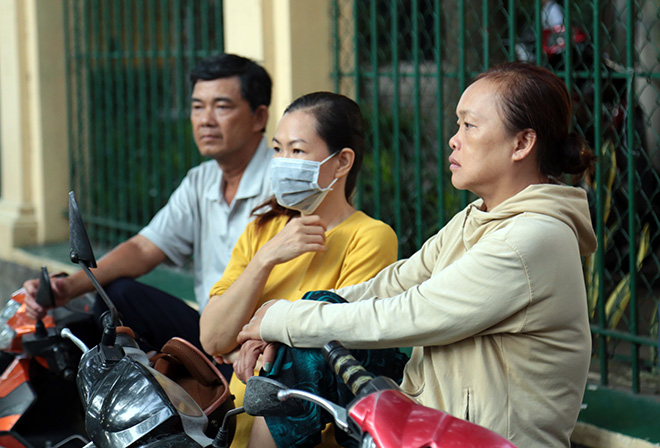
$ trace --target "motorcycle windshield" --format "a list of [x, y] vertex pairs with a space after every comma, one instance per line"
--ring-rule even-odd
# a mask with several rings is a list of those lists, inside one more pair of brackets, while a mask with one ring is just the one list
[[206, 423], [206, 418], [203, 412], [190, 396], [178, 385], [160, 373], [128, 357], [124, 357], [91, 388], [86, 415], [86, 425], [88, 433], [93, 440], [111, 440], [114, 446], [127, 446], [145, 436], [153, 436], [160, 432], [161, 424], [164, 431], [170, 431], [173, 425], [181, 427], [181, 418], [191, 418]]

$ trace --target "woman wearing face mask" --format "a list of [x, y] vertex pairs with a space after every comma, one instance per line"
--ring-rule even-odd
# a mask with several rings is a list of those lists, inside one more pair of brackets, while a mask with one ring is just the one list
[[[347, 97], [327, 92], [317, 92], [300, 97], [286, 109], [273, 140], [274, 159], [271, 165], [271, 177], [275, 198], [255, 211], [257, 216], [239, 239], [223, 276], [210, 291], [211, 299], [201, 315], [200, 328], [201, 343], [208, 353], [228, 361], [237, 347], [236, 337], [241, 329], [264, 302], [273, 299], [297, 300], [310, 290], [339, 288], [368, 280], [397, 259], [397, 237], [389, 226], [354, 209], [350, 202], [362, 160], [364, 138], [363, 121], [358, 105]], [[246, 446], [249, 436], [251, 417], [243, 415], [238, 418], [237, 430], [232, 447]], [[242, 403], [243, 385], [233, 376], [230, 387], [238, 406]]]

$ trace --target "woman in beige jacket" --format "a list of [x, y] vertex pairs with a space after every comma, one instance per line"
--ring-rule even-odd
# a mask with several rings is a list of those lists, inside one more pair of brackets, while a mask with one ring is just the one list
[[409, 259], [398, 261], [367, 282], [336, 291], [350, 303], [338, 304], [280, 300], [266, 303], [239, 335], [239, 340], [256, 339], [279, 342], [295, 347], [320, 347], [329, 340], [338, 339], [349, 348], [415, 347], [404, 373], [402, 389], [423, 404], [497, 431], [520, 447], [567, 447], [578, 415], [586, 381], [591, 346], [586, 297], [580, 257], [592, 253], [596, 247], [585, 191], [562, 184], [556, 179], [563, 174], [582, 174], [592, 164], [593, 156], [581, 137], [568, 131], [571, 119], [571, 99], [563, 82], [548, 70], [521, 63], [508, 63], [483, 72], [463, 93], [456, 109], [459, 129], [449, 142], [451, 150], [449, 160], [453, 186], [473, 192], [480, 198], [464, 209]]

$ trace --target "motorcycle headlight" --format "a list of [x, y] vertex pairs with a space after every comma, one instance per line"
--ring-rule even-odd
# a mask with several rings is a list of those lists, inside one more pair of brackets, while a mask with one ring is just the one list
[[370, 434], [366, 433], [364, 433], [363, 437], [360, 444], [360, 448], [378, 448], [375, 442]]

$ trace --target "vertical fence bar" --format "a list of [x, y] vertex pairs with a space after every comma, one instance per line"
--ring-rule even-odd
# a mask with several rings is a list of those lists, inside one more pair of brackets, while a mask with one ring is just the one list
[[333, 0], [330, 5], [331, 9], [332, 27], [332, 35], [333, 61], [332, 74], [331, 74], [333, 81], [333, 90], [336, 94], [340, 92], [340, 78], [341, 74], [340, 63], [340, 54], [339, 21], [339, 11], [338, 0]]
[[[605, 310], [604, 259], [605, 239], [604, 212], [603, 171], [602, 157], [598, 157], [596, 169], [596, 207], [597, 211], [596, 228], [598, 244], [596, 255], [598, 287], [598, 328], [604, 331], [607, 327], [607, 322]], [[593, 31], [594, 59], [593, 73], [594, 91], [594, 101], [593, 112], [595, 132], [594, 137], [594, 148], [600, 156], [603, 142], [601, 132], [602, 113], [601, 78], [600, 54], [601, 50], [600, 33], [600, 11], [599, 0], [593, 0], [593, 17], [594, 27]], [[607, 338], [603, 333], [599, 333], [599, 353], [601, 384], [606, 387], [608, 383]]]
[[[126, 122], [127, 117], [125, 104], [126, 92], [125, 76], [123, 64], [126, 48], [122, 38], [125, 34], [122, 28], [122, 15], [121, 0], [114, 0], [112, 18], [112, 39], [113, 45], [108, 48], [110, 57], [114, 64], [116, 113], [112, 114], [116, 117], [116, 127], [109, 132], [113, 136], [114, 150], [108, 153], [108, 164], [111, 170], [111, 176], [114, 182], [118, 204], [109, 205], [106, 217], [110, 219], [119, 219], [122, 223], [127, 221], [127, 199], [123, 186], [127, 176], [123, 168], [125, 163], [128, 159], [126, 155], [126, 138], [128, 130]], [[120, 241], [123, 231], [115, 227], [112, 240], [108, 242], [113, 245]]]
[[[76, 77], [82, 78], [81, 71], [81, 65], [84, 69], [85, 88], [84, 111], [88, 140], [82, 144], [78, 141], [78, 148], [84, 167], [85, 182], [82, 184], [87, 192], [82, 203], [85, 203], [85, 208], [89, 213], [93, 212], [95, 206], [90, 201], [92, 189], [91, 184], [93, 178], [92, 173], [94, 169], [93, 159], [98, 142], [94, 130], [94, 106], [95, 94], [93, 74], [90, 67], [84, 67], [84, 60], [89, 57], [92, 48], [90, 44], [93, 38], [89, 23], [89, 19], [91, 11], [89, 2], [82, 2], [82, 5], [76, 5], [82, 8], [82, 34], [83, 38], [81, 38], [79, 26], [74, 25], [74, 30], [76, 41], [76, 58], [74, 62], [76, 71]], [[90, 226], [90, 236], [94, 236], [94, 226]], [[78, 116], [80, 121], [82, 118], [82, 110]], [[82, 100], [77, 99], [79, 103]]]
[[217, 44], [216, 51], [220, 52], [221, 51], [225, 51], [225, 36], [224, 17], [225, 13], [222, 7], [223, 2], [219, 1], [215, 9], [217, 10], [216, 17], [216, 22], [214, 22], [220, 26], [220, 31], [218, 32], [216, 27], [215, 37]]
[[[162, 111], [163, 111], [161, 124], [164, 129], [164, 143], [161, 154], [172, 151], [173, 138], [172, 119], [172, 72], [171, 74], [172, 56], [170, 49], [172, 46], [171, 20], [174, 14], [172, 13], [171, 0], [162, 0], [161, 31], [162, 47], [160, 50], [162, 54]], [[158, 207], [162, 206], [165, 192], [169, 190], [172, 186], [174, 174], [171, 164], [167, 164], [164, 174], [164, 188], [157, 192], [158, 202]]]
[[[105, 139], [103, 151], [104, 178], [104, 184], [109, 186], [109, 191], [116, 192], [117, 184], [114, 175], [110, 157], [114, 150], [113, 133], [116, 129], [115, 111], [116, 107], [113, 94], [115, 81], [112, 72], [113, 62], [111, 58], [111, 47], [110, 42], [112, 38], [111, 26], [113, 22], [112, 15], [112, 7], [114, 2], [101, 2], [101, 9], [102, 30], [104, 42], [101, 48], [102, 59], [104, 63], [103, 73], [105, 82], [104, 84], [106, 116]], [[99, 195], [103, 198], [100, 202], [102, 205], [101, 212], [97, 218], [104, 218], [109, 216], [109, 210], [111, 206], [108, 196], [104, 194]], [[104, 236], [103, 240], [105, 244], [112, 240], [115, 232], [105, 225], [101, 224]]]
[[[465, 4], [465, 0], [458, 0], [459, 26], [459, 64], [458, 68], [459, 88], [459, 93], [462, 93], [466, 89], [468, 74], [467, 76], [466, 58], [466, 54], [465, 50], [466, 46], [466, 27]], [[467, 207], [468, 197], [466, 189], [459, 192], [461, 208]]]
[[374, 175], [375, 179], [373, 184], [374, 192], [374, 217], [379, 220], [381, 216], [381, 178], [380, 133], [379, 124], [380, 102], [378, 60], [378, 13], [376, 0], [370, 0], [370, 60], [372, 80], [372, 121], [371, 125], [372, 129], [372, 147], [374, 155]]
[[481, 28], [482, 42], [482, 49], [483, 53], [482, 58], [483, 63], [482, 66], [482, 71], [487, 70], [490, 65], [490, 58], [489, 21], [490, 14], [489, 7], [489, 0], [482, 0], [482, 20], [484, 24]]
[[441, 34], [442, 29], [441, 22], [441, 4], [440, 0], [434, 0], [434, 53], [436, 73], [436, 141], [437, 146], [436, 151], [438, 160], [437, 165], [437, 169], [438, 177], [437, 181], [438, 209], [438, 227], [441, 228], [446, 223], [445, 208], [445, 178], [444, 174], [447, 161], [444, 155], [444, 149], [446, 148], [444, 123], [444, 77], [442, 61], [443, 56]]
[[[138, 160], [137, 174], [141, 184], [146, 187], [149, 181], [148, 147], [149, 131], [149, 125], [150, 121], [147, 108], [147, 70], [148, 72], [147, 62], [150, 58], [150, 54], [147, 49], [146, 37], [147, 33], [147, 28], [146, 21], [140, 19], [147, 17], [145, 7], [146, 5], [144, 1], [138, 1], [136, 13], [138, 32], [137, 39], [140, 57], [139, 60], [139, 77], [138, 81], [139, 89], [138, 95], [139, 113], [138, 125], [140, 134], [139, 144], [140, 152], [140, 156]], [[148, 209], [148, 201], [149, 197], [147, 188], [141, 188], [143, 194], [136, 198], [140, 203], [138, 208], [140, 218], [144, 220], [143, 216]], [[149, 13], [154, 13], [150, 8]]]
[[414, 81], [413, 96], [413, 117], [414, 123], [413, 130], [414, 152], [414, 160], [415, 174], [414, 179], [415, 187], [415, 241], [416, 247], [421, 247], [423, 240], [422, 199], [423, 193], [422, 189], [421, 168], [421, 136], [420, 91], [420, 85], [419, 28], [419, 0], [412, 0], [412, 40], [413, 62], [413, 77]]
[[[176, 149], [172, 149], [178, 153], [178, 162], [175, 167], [173, 180], [181, 178], [185, 173], [187, 154], [187, 148], [184, 139], [184, 133], [182, 116], [182, 112], [186, 104], [184, 81], [184, 53], [183, 42], [184, 38], [182, 18], [183, 14], [181, 0], [175, 0], [173, 8], [174, 30], [174, 81], [175, 99], [172, 112], [175, 118], [174, 123], [175, 127], [174, 131], [176, 136]], [[186, 3], [189, 12], [188, 17], [193, 17], [190, 13], [190, 7], [195, 6], [190, 2]], [[170, 183], [168, 190], [174, 186]]]
[[[628, 255], [629, 260], [630, 296], [630, 333], [635, 337], [638, 331], [637, 289], [636, 240], [636, 197], [637, 186], [636, 181], [635, 145], [634, 86], [635, 68], [634, 29], [635, 3], [630, 1], [627, 5], [626, 25], [626, 76], [627, 114], [626, 118], [627, 134], [627, 160], [628, 202], [628, 242], [629, 246]], [[635, 394], [640, 392], [639, 343], [631, 342], [632, 389]]]
[[361, 76], [359, 48], [359, 16], [358, 5], [361, 0], [353, 0], [353, 20], [354, 30], [353, 34], [354, 42], [354, 69], [355, 91], [355, 97], [356, 101], [360, 102], [361, 96]]
[[542, 20], [542, 7], [541, 0], [534, 0], [534, 17], [535, 53], [535, 60], [537, 65], [541, 66], [543, 62], [543, 50], [542, 33], [543, 29]]
[[[399, 236], [404, 227], [401, 218], [401, 145], [400, 141], [401, 137], [399, 111], [401, 96], [399, 85], [400, 80], [399, 63], [399, 14], [397, 0], [390, 0], [390, 44], [392, 52], [392, 81], [393, 85], [392, 98], [392, 150], [394, 154], [394, 226]], [[403, 246], [403, 241], [399, 238], [399, 253], [401, 253]]]
[[[392, 58], [393, 93], [392, 106], [392, 150], [394, 154], [394, 208], [395, 230], [400, 235], [403, 229], [402, 222], [401, 191], [400, 128], [400, 118], [399, 114], [400, 100], [400, 85], [399, 50], [398, 9], [397, 0], [390, 0], [390, 39]], [[401, 253], [403, 241], [399, 238], [399, 253]]]
[[[157, 27], [157, 23], [156, 19], [158, 15], [163, 16], [159, 14], [156, 5], [156, 0], [150, 0], [149, 7], [150, 12], [149, 16], [149, 38], [151, 58], [150, 69], [150, 97], [151, 101], [149, 114], [150, 144], [148, 152], [149, 155], [147, 163], [147, 167], [152, 166], [160, 166], [155, 156], [157, 149], [162, 148], [163, 138], [160, 126], [157, 119], [159, 110], [158, 100], [159, 96], [158, 85], [158, 62], [160, 58]], [[152, 187], [149, 192], [150, 198], [149, 209], [156, 208], [159, 202], [157, 194], [161, 187], [160, 177], [155, 169], [149, 173], [150, 183]]]
[[508, 34], [509, 48], [508, 61], [516, 61], [515, 47], [517, 38], [516, 33], [516, 9], [515, 0], [508, 0]]
[[571, 6], [572, 0], [564, 0], [564, 22], [565, 26], [564, 35], [565, 44], [564, 59], [565, 66], [564, 79], [569, 92], [573, 92], [573, 74], [572, 29], [571, 25], [572, 21], [572, 11]]
[[[140, 150], [137, 139], [138, 128], [136, 125], [136, 117], [138, 94], [135, 79], [136, 75], [137, 59], [135, 53], [134, 41], [135, 33], [133, 24], [134, 14], [134, 6], [138, 6], [131, 1], [129, 5], [125, 0], [123, 11], [124, 16], [125, 44], [124, 73], [126, 74], [127, 88], [127, 110], [126, 129], [128, 136], [127, 148], [125, 150], [126, 156], [125, 160], [128, 191], [122, 188], [127, 199], [126, 212], [128, 223], [136, 223], [137, 215], [137, 204], [138, 198], [130, 192], [139, 191], [137, 187], [137, 177], [136, 162], [139, 156]], [[131, 236], [125, 233], [124, 237]]]
[[[209, 2], [201, 2], [200, 24], [201, 30], [201, 46], [203, 54], [206, 57], [209, 53], [209, 27], [208, 25], [211, 18], [209, 14]], [[190, 48], [194, 51], [195, 43], [194, 34], [188, 38], [192, 40]], [[195, 57], [191, 50], [191, 56], [193, 64], [197, 61]], [[191, 28], [192, 34], [197, 28], [194, 24]], [[189, 20], [194, 20], [194, 14], [189, 15]], [[220, 9], [222, 9], [222, 5], [220, 5]]]
[[[94, 131], [97, 136], [97, 142], [93, 163], [95, 174], [94, 179], [101, 182], [101, 184], [105, 184], [104, 168], [105, 164], [103, 158], [105, 144], [104, 141], [105, 133], [104, 123], [107, 123], [105, 111], [107, 110], [107, 99], [103, 96], [104, 88], [106, 84], [105, 67], [101, 45], [102, 23], [102, 15], [98, 12], [102, 9], [99, 4], [98, 0], [92, 0], [92, 15], [90, 19], [94, 34], [94, 51], [92, 55], [87, 55], [86, 60], [87, 64], [92, 64], [92, 69], [90, 73], [94, 78]], [[94, 207], [89, 209], [95, 217], [101, 215], [103, 208], [103, 202], [97, 189], [92, 188], [91, 201]], [[105, 234], [100, 227], [95, 224], [93, 225], [97, 239], [104, 240]], [[106, 92], [111, 89], [107, 88]]]
[[[359, 51], [359, 14], [358, 7], [360, 0], [353, 0], [352, 8], [353, 16], [353, 23], [354, 69], [355, 98], [356, 102], [361, 103], [361, 91], [360, 87], [361, 79], [360, 58]], [[361, 209], [362, 194], [358, 194], [356, 197], [356, 207]], [[360, 182], [358, 178], [358, 188], [360, 186]], [[357, 189], [361, 192], [361, 187]]]
[[[200, 25], [206, 24], [207, 34], [209, 28], [208, 24], [214, 18], [209, 13], [209, 7], [207, 2], [203, 2], [199, 18], [199, 25], [195, 13], [195, 2], [185, 2], [186, 8], [186, 19], [183, 23], [183, 38], [186, 45], [182, 45], [183, 68], [181, 73], [182, 79], [178, 110], [178, 131], [181, 136], [181, 142], [182, 164], [179, 168], [179, 178], [183, 178], [189, 168], [199, 164], [202, 158], [199, 152], [192, 143], [189, 120], [190, 115], [191, 93], [189, 78], [189, 72], [196, 65], [198, 58], [196, 53], [197, 43], [196, 33], [198, 28], [204, 28]], [[210, 54], [208, 48], [202, 48], [201, 57], [207, 57], [211, 54], [218, 54], [217, 50]], [[208, 37], [206, 42], [208, 46]]]

